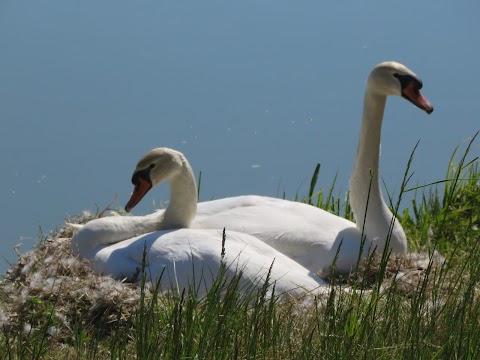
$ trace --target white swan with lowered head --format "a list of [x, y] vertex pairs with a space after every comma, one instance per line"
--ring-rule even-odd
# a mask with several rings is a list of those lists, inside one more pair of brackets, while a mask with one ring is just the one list
[[[401, 254], [407, 251], [407, 241], [403, 228], [387, 206], [383, 198], [379, 178], [379, 165], [381, 128], [387, 96], [392, 95], [401, 96], [429, 114], [433, 111], [433, 107], [421, 94], [422, 82], [413, 72], [403, 65], [395, 62], [385, 62], [375, 66], [367, 79], [361, 128], [356, 159], [350, 181], [350, 202], [356, 221], [354, 223], [328, 212], [306, 204], [262, 196], [241, 196], [199, 203], [196, 216], [190, 228], [226, 228], [255, 236], [313, 272], [327, 271], [335, 257], [338, 248], [342, 243], [336, 265], [339, 272], [349, 272], [357, 263], [363, 231], [367, 239], [363, 253], [365, 255], [369, 248], [374, 248], [379, 252], [383, 251], [388, 241], [390, 251]], [[133, 208], [151, 187], [146, 185], [151, 182], [148, 168], [143, 168], [133, 180], [136, 189], [126, 207], [127, 212]]]
[[[221, 256], [223, 235], [222, 230], [200, 229], [187, 229], [195, 216], [197, 203], [197, 190], [193, 172], [187, 160], [180, 152], [166, 148], [158, 148], [151, 151], [140, 160], [132, 179], [135, 184], [134, 194], [143, 193], [153, 186], [167, 180], [170, 182], [171, 196], [169, 205], [166, 210], [145, 216], [114, 216], [95, 219], [80, 227], [72, 239], [71, 247], [73, 254], [89, 260], [91, 268], [96, 272], [118, 278], [133, 278], [142, 268], [144, 252], [146, 256], [145, 270], [148, 279], [155, 281], [161, 279], [162, 289], [170, 289], [172, 285], [180, 291], [192, 284], [196, 284], [200, 297], [211, 287], [213, 280], [220, 271], [222, 260], [227, 265], [226, 274], [231, 279], [238, 269], [241, 270], [240, 284], [261, 288], [268, 276], [271, 285], [275, 284], [275, 293], [296, 296], [309, 292], [320, 294], [328, 290], [323, 281], [310, 271], [253, 236], [227, 230], [225, 238], [224, 257]], [[160, 231], [162, 229], [177, 229]]]

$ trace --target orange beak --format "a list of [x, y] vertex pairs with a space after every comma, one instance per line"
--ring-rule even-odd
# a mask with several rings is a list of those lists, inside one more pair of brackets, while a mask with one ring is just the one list
[[133, 192], [126, 206], [125, 207], [125, 211], [130, 212], [131, 209], [135, 207], [149, 190], [151, 189], [152, 185], [150, 182], [142, 178], [139, 178], [138, 183], [135, 187]]
[[421, 94], [419, 90], [415, 87], [413, 82], [410, 82], [403, 90], [402, 92], [404, 97], [415, 105], [429, 114], [433, 113], [433, 107], [427, 99]]

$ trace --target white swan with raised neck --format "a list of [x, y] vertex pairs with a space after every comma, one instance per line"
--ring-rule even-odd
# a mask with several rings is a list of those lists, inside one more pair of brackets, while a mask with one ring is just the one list
[[[261, 196], [241, 196], [199, 203], [196, 216], [191, 225], [192, 228], [226, 228], [255, 236], [313, 272], [327, 271], [332, 263], [341, 244], [339, 256], [335, 263], [339, 272], [349, 272], [357, 263], [363, 233], [366, 238], [363, 255], [370, 249], [374, 248], [381, 253], [389, 243], [388, 250], [400, 254], [407, 252], [407, 240], [403, 229], [384, 201], [379, 180], [379, 167], [381, 128], [387, 96], [401, 96], [429, 114], [434, 110], [420, 92], [423, 83], [414, 73], [405, 66], [396, 62], [384, 62], [374, 67], [367, 80], [362, 121], [356, 158], [350, 182], [350, 202], [357, 223], [355, 223], [312, 206], [296, 202]], [[134, 181], [136, 189], [126, 208], [128, 212], [145, 194], [151, 187], [141, 185], [149, 180], [140, 181]], [[155, 183], [155, 174], [145, 171], [145, 178], [151, 177]], [[369, 197], [367, 209], [367, 197], [369, 193]]]

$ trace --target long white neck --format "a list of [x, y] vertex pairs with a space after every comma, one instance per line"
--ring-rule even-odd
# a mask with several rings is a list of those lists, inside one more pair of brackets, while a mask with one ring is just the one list
[[197, 208], [197, 189], [194, 174], [189, 164], [186, 160], [182, 160], [183, 164], [182, 171], [178, 172], [175, 176], [170, 179], [170, 202], [159, 225], [161, 229], [184, 228], [189, 227], [196, 214]]
[[84, 258], [90, 258], [98, 247], [119, 242], [140, 235], [160, 230], [189, 227], [196, 214], [197, 204], [197, 191], [196, 184], [193, 172], [186, 159], [181, 170], [170, 179], [170, 188], [171, 192], [169, 205], [166, 210], [159, 211], [149, 215], [143, 216], [113, 216], [93, 220], [88, 223], [79, 230], [72, 239], [71, 249], [74, 255], [79, 255]]
[[367, 82], [359, 141], [355, 163], [350, 182], [350, 200], [357, 226], [377, 250], [381, 252], [385, 247], [387, 241], [389, 241], [389, 248], [396, 253], [405, 253], [407, 248], [406, 239], [403, 229], [386, 204], [383, 198], [379, 178], [379, 166], [381, 131], [382, 123], [386, 102], [386, 96], [373, 92]]

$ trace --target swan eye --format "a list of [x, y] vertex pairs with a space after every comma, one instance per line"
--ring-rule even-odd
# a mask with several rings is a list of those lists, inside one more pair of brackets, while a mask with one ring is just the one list
[[398, 79], [402, 87], [403, 88], [407, 86], [413, 79], [410, 75], [404, 75], [396, 73], [394, 73], [393, 76], [397, 79]]
[[131, 182], [135, 187], [137, 187], [139, 183], [138, 178], [139, 180], [139, 176], [138, 173], [134, 173], [132, 177]]
[[150, 180], [150, 171], [154, 166], [154, 164], [151, 164], [150, 166], [142, 170], [140, 170], [134, 173], [132, 177], [131, 181], [134, 186], [138, 186], [140, 184], [140, 180], [142, 179], [148, 182], [152, 182]]
[[153, 162], [149, 167], [150, 170], [154, 168], [155, 166], [155, 165]]
[[417, 93], [418, 93], [421, 88], [422, 88], [423, 84], [421, 80], [417, 78], [407, 74], [408, 75], [397, 74], [399, 73], [394, 73], [393, 76], [399, 80], [401, 85], [402, 90], [406, 88], [408, 85], [413, 84], [413, 88], [416, 94]]
[[399, 80], [402, 90], [411, 82], [412, 78], [408, 75], [403, 75], [396, 73], [394, 73], [393, 76], [397, 79]]

